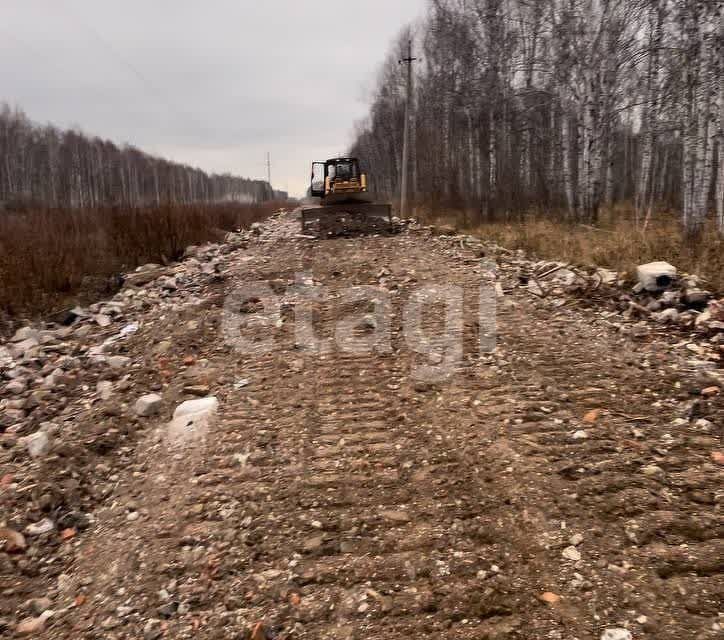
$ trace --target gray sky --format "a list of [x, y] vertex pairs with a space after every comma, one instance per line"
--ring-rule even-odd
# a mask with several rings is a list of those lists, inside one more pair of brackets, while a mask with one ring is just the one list
[[61, 0], [0, 0], [0, 100], [22, 108], [32, 120], [64, 127], [79, 126], [84, 131], [208, 170], [261, 178], [266, 176], [265, 159], [267, 150], [272, 153], [272, 183], [299, 196], [306, 188], [309, 161], [325, 159], [344, 151], [351, 141], [353, 122], [364, 115], [377, 72], [399, 29], [422, 15], [426, 0], [363, 0], [316, 2], [305, 0]]

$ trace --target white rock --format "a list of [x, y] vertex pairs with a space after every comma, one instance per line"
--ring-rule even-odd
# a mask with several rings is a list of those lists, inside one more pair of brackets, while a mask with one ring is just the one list
[[647, 465], [641, 468], [642, 473], [647, 476], [651, 477], [665, 474], [662, 468], [656, 465], [650, 464], [652, 465]]
[[210, 422], [218, 410], [218, 400], [215, 396], [208, 397], [184, 402], [175, 409], [173, 420], [168, 424], [167, 438], [173, 444], [181, 444], [204, 437]]
[[95, 322], [102, 328], [106, 328], [112, 324], [112, 320], [108, 315], [104, 314], [99, 314], [94, 317]]
[[29, 536], [37, 536], [45, 534], [50, 532], [55, 529], [55, 525], [52, 520], [46, 518], [38, 522], [28, 525], [25, 530], [25, 534]]
[[96, 390], [100, 398], [104, 401], [110, 399], [113, 393], [113, 383], [109, 381], [99, 381], [96, 386]]
[[669, 287], [675, 280], [677, 276], [677, 269], [670, 264], [662, 261], [637, 266], [637, 278], [639, 283], [645, 290], [654, 292], [663, 290]]
[[131, 363], [131, 358], [124, 356], [120, 356], [112, 356], [107, 358], [107, 362], [109, 366], [113, 369], [120, 369], [128, 367]]
[[677, 310], [673, 308], [669, 308], [662, 311], [658, 313], [653, 314], [653, 318], [658, 322], [664, 324], [674, 324], [678, 322], [680, 318], [680, 314]]
[[15, 629], [15, 635], [22, 636], [36, 635], [42, 633], [45, 629], [45, 624], [48, 619], [54, 615], [53, 611], [49, 610], [44, 612], [36, 618], [25, 618], [18, 623]]
[[574, 562], [577, 562], [581, 560], [581, 553], [577, 550], [575, 546], [569, 546], [563, 550], [562, 555], [565, 558]]
[[584, 430], [579, 430], [575, 432], [571, 436], [573, 440], [584, 440], [588, 438], [588, 433]]
[[134, 408], [136, 415], [143, 417], [149, 417], [155, 415], [160, 411], [162, 403], [162, 398], [156, 394], [148, 394], [139, 398], [136, 402]]
[[582, 543], [584, 539], [583, 535], [579, 533], [572, 535], [569, 541], [572, 546], [576, 546], [576, 547]]
[[601, 640], [632, 640], [633, 636], [632, 636], [631, 632], [626, 629], [620, 628], [610, 628], [605, 630], [601, 636]]
[[0, 367], [12, 365], [11, 364], [13, 360], [13, 357], [9, 349], [3, 346], [0, 346]]
[[51, 450], [52, 442], [47, 432], [39, 431], [26, 437], [22, 439], [22, 440], [30, 457], [35, 459], [46, 455]]
[[139, 328], [139, 324], [136, 322], [127, 325], [120, 330], [120, 335], [125, 336], [130, 335], [137, 332]]

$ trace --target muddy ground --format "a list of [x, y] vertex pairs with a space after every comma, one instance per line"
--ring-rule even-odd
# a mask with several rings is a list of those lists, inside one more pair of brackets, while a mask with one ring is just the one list
[[[26, 537], [26, 549], [0, 552], [0, 634], [60, 639], [412, 638], [570, 640], [645, 638], [664, 640], [721, 638], [724, 550], [721, 513], [723, 405], [716, 372], [698, 366], [680, 333], [632, 331], [577, 297], [539, 298], [521, 290], [495, 295], [496, 343], [492, 350], [490, 316], [480, 315], [479, 290], [490, 291], [492, 260], [477, 248], [422, 231], [384, 237], [320, 240], [295, 237], [293, 219], [276, 219], [258, 238], [224, 250], [214, 277], [190, 277], [155, 303], [122, 320], [140, 325], [111, 350], [130, 359], [121, 374], [89, 363], [52, 393], [67, 396], [56, 413], [43, 416], [60, 424], [49, 453], [31, 460], [13, 432], [4, 434], [0, 471], [0, 522], [17, 532], [48, 517], [54, 530]], [[380, 286], [391, 307], [389, 348], [315, 353], [302, 348], [294, 315], [314, 285], [324, 286], [323, 296], [306, 306], [320, 337], [329, 336], [341, 319], [369, 308], [345, 299], [351, 285]], [[466, 296], [458, 334], [464, 353], [447, 378], [421, 379], [421, 366], [445, 364], [441, 306], [430, 306], [421, 320], [435, 353], [414, 353], [403, 330], [404, 307], [422, 286], [458, 286]], [[182, 441], [168, 437], [167, 425], [177, 404], [201, 395], [218, 398], [218, 415]], [[247, 327], [244, 346], [229, 344], [229, 295], [254, 282], [269, 282], [269, 289], [232, 309]], [[159, 415], [135, 416], [136, 398], [153, 391], [163, 398]], [[380, 324], [366, 320], [347, 336], [362, 339], [378, 335]], [[279, 318], [267, 318], [261, 306], [275, 294], [282, 300]], [[512, 269], [502, 253], [497, 269], [504, 280]], [[98, 392], [98, 380], [112, 383], [111, 394]], [[92, 336], [74, 340], [87, 346]]]

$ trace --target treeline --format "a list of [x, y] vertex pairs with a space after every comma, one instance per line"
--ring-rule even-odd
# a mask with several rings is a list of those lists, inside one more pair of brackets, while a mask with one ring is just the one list
[[483, 220], [537, 208], [562, 209], [573, 220], [594, 224], [602, 207], [626, 200], [635, 204], [637, 222], [644, 225], [659, 206], [679, 210], [686, 230], [697, 234], [712, 208], [716, 210], [720, 228], [724, 232], [724, 163], [722, 159], [724, 9], [720, 0], [429, 0], [429, 13], [418, 32], [404, 31], [382, 70], [368, 119], [360, 124], [352, 152], [368, 161], [377, 189], [393, 197], [399, 193], [402, 141], [405, 107], [405, 68], [398, 63], [412, 37], [422, 61], [416, 63], [413, 102], [411, 182], [418, 201], [477, 208]]
[[0, 207], [27, 206], [90, 208], [105, 206], [141, 206], [152, 205], [231, 202], [257, 203], [272, 200], [275, 195], [270, 185], [265, 181], [242, 178], [229, 175], [209, 175], [198, 169], [149, 155], [131, 146], [118, 147], [111, 142], [73, 130], [61, 130], [53, 126], [40, 126], [30, 121], [22, 111], [3, 105], [0, 109]]

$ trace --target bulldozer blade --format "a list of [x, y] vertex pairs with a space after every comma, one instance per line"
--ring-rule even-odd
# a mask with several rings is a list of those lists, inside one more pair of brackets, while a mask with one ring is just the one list
[[359, 233], [382, 232], [392, 231], [391, 205], [387, 204], [359, 203], [346, 203], [302, 209], [302, 233], [309, 234], [315, 234], [321, 237]]

